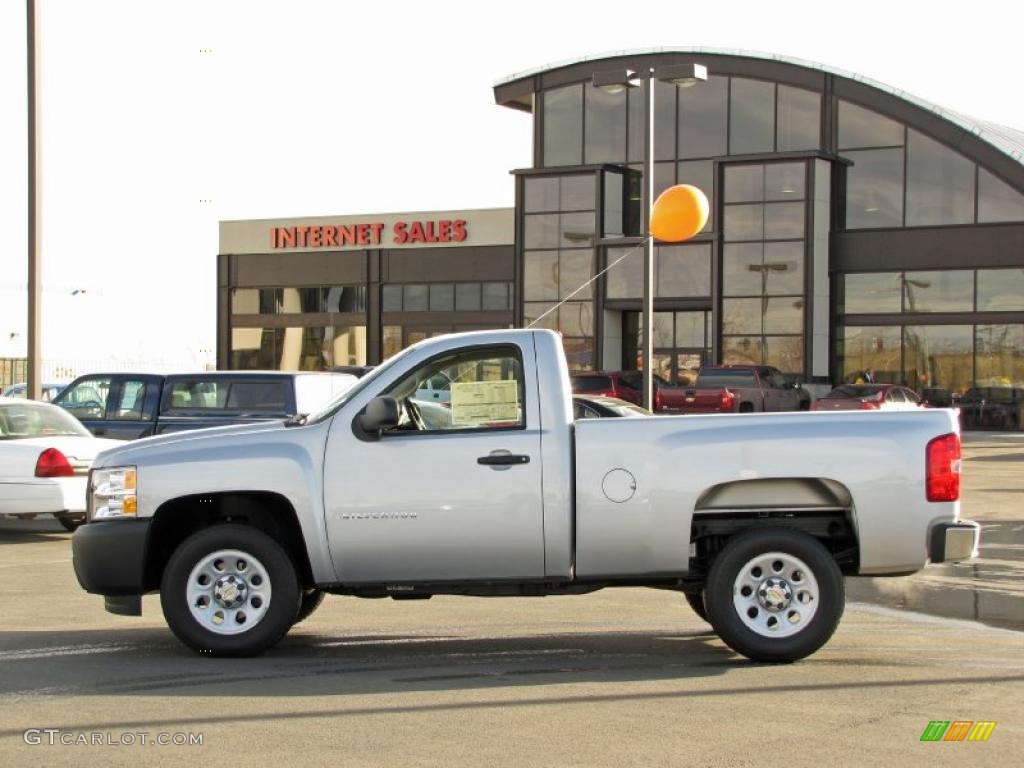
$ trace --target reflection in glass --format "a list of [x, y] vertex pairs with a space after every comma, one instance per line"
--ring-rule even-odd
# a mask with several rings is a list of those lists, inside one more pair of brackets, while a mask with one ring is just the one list
[[711, 266], [711, 246], [707, 244], [689, 244], [691, 245], [656, 246], [656, 298], [710, 296]]
[[764, 245], [764, 255], [763, 273], [765, 284], [765, 294], [772, 295], [804, 294], [804, 241], [790, 241], [788, 242], [769, 242]]
[[325, 369], [329, 370], [331, 366], [352, 365], [366, 365], [366, 326], [362, 325], [336, 326], [326, 328], [324, 353]]
[[429, 311], [453, 311], [454, 307], [454, 286], [448, 282], [444, 284], [431, 284], [429, 287]]
[[972, 223], [974, 218], [974, 163], [944, 145], [908, 128], [907, 159], [906, 226], [915, 226]]
[[979, 223], [1006, 221], [1024, 221], [1024, 195], [983, 168], [978, 168], [978, 219]]
[[558, 329], [564, 336], [582, 336], [589, 337], [593, 335], [593, 303], [588, 301], [568, 301], [561, 305], [558, 311]]
[[565, 247], [574, 247], [591, 246], [595, 238], [595, 215], [592, 211], [584, 213], [562, 213], [559, 220], [560, 234], [560, 246]]
[[706, 322], [708, 313], [700, 311], [675, 312], [676, 322], [676, 331], [675, 346], [679, 348], [704, 348], [706, 344]]
[[627, 89], [628, 115], [628, 163], [638, 163], [644, 160], [646, 114], [643, 90], [639, 88]]
[[670, 348], [674, 346], [673, 335], [674, 337], [674, 314], [671, 312], [655, 312], [653, 318], [652, 341], [653, 347], [658, 348]]
[[904, 376], [908, 386], [920, 390], [926, 388], [943, 388], [956, 393], [964, 393], [972, 385], [973, 343], [973, 326], [905, 326], [904, 331]]
[[729, 154], [740, 154], [772, 152], [774, 148], [775, 92], [775, 83], [733, 77], [731, 86], [729, 140]]
[[897, 146], [904, 146], [904, 128], [902, 124], [869, 110], [846, 101], [840, 100], [838, 112], [838, 144], [840, 149]]
[[550, 311], [555, 306], [556, 302], [524, 302], [524, 326], [543, 329], [558, 330], [558, 310]]
[[838, 312], [846, 314], [897, 313], [901, 312], [901, 294], [902, 274], [897, 272], [888, 273], [845, 274], [842, 278], [842, 296]]
[[904, 279], [904, 312], [968, 312], [973, 310], [973, 272], [968, 270], [959, 271], [938, 271], [906, 272]]
[[392, 325], [386, 325], [383, 327], [382, 340], [382, 354], [384, 361], [403, 349], [402, 348], [402, 326]]
[[638, 299], [642, 297], [643, 275], [643, 247], [607, 248], [607, 264], [611, 268], [605, 273], [606, 293], [606, 299]]
[[592, 339], [562, 337], [562, 344], [570, 371], [588, 371], [594, 369], [594, 344]]
[[627, 89], [617, 93], [608, 93], [589, 84], [584, 90], [585, 96], [585, 140], [584, 163], [623, 163], [626, 157], [626, 131], [627, 113], [626, 109]]
[[678, 93], [679, 109], [678, 158], [702, 158], [726, 155], [728, 92], [728, 78], [712, 75], [697, 87], [680, 89]]
[[249, 288], [233, 288], [231, 294], [231, 310], [232, 314], [258, 314], [260, 309], [260, 302], [259, 289]]
[[762, 334], [763, 298], [744, 298], [742, 299], [725, 299], [722, 303], [722, 332], [727, 335], [744, 334]]
[[676, 98], [680, 89], [672, 84], [654, 80], [655, 116], [655, 131], [654, 142], [655, 160], [674, 160], [676, 156]]
[[727, 241], [762, 240], [764, 236], [764, 223], [763, 219], [764, 207], [760, 204], [742, 204], [724, 206], [723, 217], [723, 237]]
[[506, 311], [512, 308], [509, 296], [510, 284], [505, 282], [486, 282], [482, 284], [482, 309], [485, 311]]
[[758, 164], [756, 165], [730, 165], [725, 168], [724, 186], [725, 184], [724, 202], [728, 203], [741, 202], [759, 202], [764, 200], [764, 165]]
[[541, 299], [558, 299], [558, 251], [551, 250], [524, 251], [524, 283], [523, 292], [525, 301], [533, 301]]
[[764, 321], [764, 333], [769, 334], [798, 334], [803, 332], [803, 308], [804, 302], [802, 297], [781, 297], [779, 298], [767, 298], [765, 302]]
[[576, 175], [564, 176], [560, 178], [560, 210], [565, 211], [591, 210], [595, 209], [595, 186], [596, 182], [594, 174]]
[[524, 247], [529, 248], [549, 248], [558, 246], [559, 230], [559, 214], [532, 214], [523, 216], [524, 224]]
[[777, 125], [777, 141], [776, 152], [817, 149], [820, 147], [821, 97], [819, 93], [803, 89], [778, 84]]
[[804, 202], [794, 203], [767, 203], [764, 207], [764, 233], [765, 239], [791, 239], [802, 238], [804, 234]]
[[587, 299], [593, 296], [593, 284], [588, 282], [593, 276], [593, 251], [589, 249], [574, 249], [561, 252], [558, 272], [559, 276], [558, 297], [564, 299], [582, 286], [587, 285], [572, 296], [576, 299]]
[[763, 260], [763, 243], [726, 244], [723, 249], [723, 259], [722, 290], [724, 296], [760, 296], [763, 290], [761, 267]]
[[762, 341], [761, 336], [724, 336], [723, 341], [722, 360], [723, 364], [735, 364], [752, 365], [761, 364], [763, 358]]
[[545, 212], [558, 210], [559, 204], [559, 177], [525, 177], [524, 182], [524, 212]]
[[385, 284], [382, 289], [382, 310], [385, 312], [398, 312], [402, 310], [402, 285], [398, 284]]
[[543, 123], [544, 127], [543, 150], [543, 161], [545, 166], [579, 165], [582, 159], [582, 85], [572, 85], [543, 92]]
[[676, 183], [676, 170], [675, 163], [671, 162], [659, 162], [654, 165], [655, 171], [654, 200], [656, 200], [661, 193]]
[[765, 199], [778, 201], [799, 200], [805, 198], [805, 163], [770, 163], [765, 165]]
[[802, 371], [804, 366], [803, 357], [803, 339], [798, 336], [766, 336], [764, 340], [764, 350], [763, 363], [773, 366], [785, 373], [794, 373]]
[[846, 169], [847, 179], [846, 228], [852, 229], [888, 227], [899, 227], [903, 225], [903, 173], [904, 153], [902, 149], [887, 149], [845, 152], [843, 156], [854, 164]]
[[366, 286], [335, 286], [325, 289], [324, 311], [330, 313], [364, 313], [366, 309]]
[[479, 311], [481, 307], [481, 292], [479, 283], [460, 283], [455, 285], [455, 307], [456, 311]]
[[622, 236], [627, 230], [625, 219], [624, 194], [624, 181], [622, 173], [610, 171], [602, 173], [603, 179], [603, 236], [607, 237]]
[[849, 326], [837, 328], [837, 362], [839, 373], [839, 380], [843, 382], [854, 382], [865, 370], [874, 369], [876, 380], [883, 383], [903, 383], [901, 368], [901, 330], [899, 326]]
[[980, 386], [1003, 387], [1024, 387], [1024, 325], [1015, 324], [1011, 325], [980, 325], [976, 327], [976, 384]]
[[1024, 311], [1024, 269], [977, 269], [977, 311]]

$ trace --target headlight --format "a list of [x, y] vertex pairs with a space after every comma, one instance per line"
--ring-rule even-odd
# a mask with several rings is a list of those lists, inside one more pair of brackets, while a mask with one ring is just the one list
[[90, 472], [88, 514], [89, 520], [101, 520], [136, 516], [137, 510], [136, 479], [136, 467], [130, 466], [95, 469]]

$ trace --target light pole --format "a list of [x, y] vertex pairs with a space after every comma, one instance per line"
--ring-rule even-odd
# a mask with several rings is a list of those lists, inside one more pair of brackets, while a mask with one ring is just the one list
[[38, 23], [35, 0], [26, 0], [27, 48], [28, 134], [28, 305], [26, 398], [31, 399], [40, 399], [42, 394], [41, 377], [41, 287], [41, 268], [39, 259], [41, 231], [40, 214], [41, 195], [39, 174], [41, 161], [40, 154], [39, 98], [38, 93], [39, 76], [37, 55]]
[[655, 81], [665, 82], [681, 87], [688, 87], [707, 80], [707, 68], [700, 64], [690, 63], [653, 68], [648, 67], [640, 71], [628, 70], [618, 70], [595, 73], [592, 78], [593, 85], [609, 93], [621, 92], [627, 88], [643, 85], [646, 109], [646, 149], [644, 163], [644, 173], [646, 181], [646, 197], [642, 220], [644, 230], [647, 235], [645, 244], [642, 301], [642, 348], [643, 370], [642, 396], [644, 408], [654, 411], [653, 386], [653, 333], [654, 279], [655, 275], [654, 258], [655, 251], [654, 236], [650, 234], [650, 223], [654, 200], [655, 183], [654, 179]]

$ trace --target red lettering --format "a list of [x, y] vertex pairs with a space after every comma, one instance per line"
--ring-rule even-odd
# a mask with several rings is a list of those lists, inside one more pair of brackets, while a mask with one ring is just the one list
[[426, 242], [438, 242], [438, 239], [435, 234], [435, 221], [429, 221], [425, 223]]
[[404, 244], [408, 239], [407, 226], [404, 221], [399, 221], [394, 224], [394, 228], [393, 242], [397, 244]]
[[306, 226], [301, 227], [296, 227], [297, 237], [299, 247], [306, 247], [307, 243], [307, 237], [310, 227]]
[[456, 220], [452, 222], [453, 230], [453, 240], [457, 242], [461, 242], [465, 240], [468, 234], [465, 220]]
[[372, 244], [381, 244], [382, 232], [385, 224], [377, 222], [370, 225], [372, 230]]
[[323, 227], [323, 246], [330, 246], [337, 245], [335, 235], [337, 234], [334, 226], [330, 225]]
[[422, 223], [418, 221], [414, 221], [410, 227], [409, 238], [410, 242], [424, 242], [426, 238], [423, 229]]
[[296, 243], [296, 234], [294, 228], [274, 228], [274, 247], [278, 248], [287, 247], [295, 247]]
[[357, 240], [358, 244], [363, 245], [369, 244], [369, 231], [370, 229], [368, 224], [357, 224]]
[[314, 227], [310, 227], [309, 234], [309, 245], [312, 247], [320, 247], [322, 243], [321, 236], [323, 228], [315, 225]]
[[438, 239], [442, 242], [449, 242], [451, 239], [451, 220], [441, 220], [439, 223], [439, 234]]
[[339, 225], [338, 230], [338, 235], [339, 245], [352, 245], [356, 244], [356, 229], [355, 225]]

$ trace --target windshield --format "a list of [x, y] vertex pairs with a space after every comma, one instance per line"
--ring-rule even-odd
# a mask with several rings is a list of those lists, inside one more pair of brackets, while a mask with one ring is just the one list
[[71, 415], [57, 407], [43, 405], [30, 401], [23, 403], [0, 406], [0, 440], [21, 439], [25, 438], [59, 436], [80, 436], [91, 437], [91, 433]]
[[699, 371], [697, 381], [697, 387], [702, 388], [751, 388], [755, 386], [754, 371], [749, 369], [720, 369], [710, 368]]
[[310, 413], [304, 424], [315, 424], [330, 418], [345, 404], [375, 382], [377, 378], [384, 374], [415, 347], [408, 347], [396, 354], [361, 378], [350, 388], [318, 410]]

